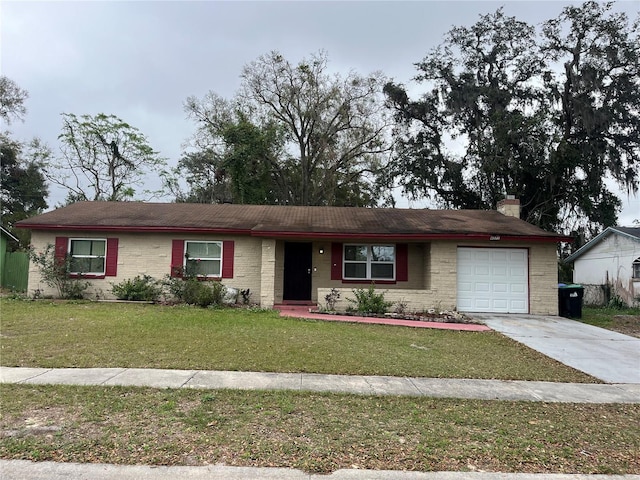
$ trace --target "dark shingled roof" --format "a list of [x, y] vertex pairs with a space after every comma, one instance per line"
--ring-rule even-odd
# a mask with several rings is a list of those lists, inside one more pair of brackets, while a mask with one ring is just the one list
[[554, 241], [563, 240], [567, 238], [543, 230], [517, 218], [505, 216], [495, 211], [461, 210], [397, 209], [343, 207], [306, 206], [276, 206], [217, 204], [116, 202], [79, 202], [68, 206], [18, 222], [16, 226], [33, 229], [115, 231], [155, 231], [178, 232], [182, 231], [243, 233], [258, 236], [338, 236], [423, 237], [496, 235], [514, 238], [523, 237]]
[[640, 227], [613, 227], [617, 230], [627, 234], [628, 235], [635, 237], [639, 239], [640, 239]]

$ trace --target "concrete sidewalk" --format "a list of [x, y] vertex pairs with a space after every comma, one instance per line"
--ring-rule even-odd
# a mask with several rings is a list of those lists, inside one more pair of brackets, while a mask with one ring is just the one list
[[67, 368], [57, 369], [4, 367], [0, 369], [0, 383], [85, 385], [104, 386], [142, 386], [160, 388], [235, 389], [250, 390], [279, 390], [346, 393], [368, 395], [394, 395], [497, 400], [538, 401], [568, 403], [640, 403], [640, 384], [594, 384], [464, 379], [443, 379], [433, 378], [318, 374], [185, 370], [171, 370], [123, 368]]

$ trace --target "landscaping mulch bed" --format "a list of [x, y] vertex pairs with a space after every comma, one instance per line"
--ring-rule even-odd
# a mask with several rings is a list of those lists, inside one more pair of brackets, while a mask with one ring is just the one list
[[427, 322], [450, 323], [475, 324], [482, 324], [482, 322], [462, 313], [453, 311], [444, 311], [442, 312], [432, 311], [416, 313], [393, 313], [379, 314], [348, 311], [350, 312], [341, 312], [321, 310], [310, 310], [310, 313], [326, 315], [332, 315], [351, 316], [377, 318], [388, 318], [404, 320]]

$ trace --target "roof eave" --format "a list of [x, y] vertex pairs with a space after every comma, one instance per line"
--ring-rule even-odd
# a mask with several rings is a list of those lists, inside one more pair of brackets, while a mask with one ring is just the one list
[[279, 232], [271, 231], [267, 232], [262, 231], [258, 232], [252, 232], [253, 236], [276, 238], [290, 238], [294, 239], [313, 238], [321, 238], [341, 240], [344, 239], [376, 239], [413, 240], [476, 240], [502, 242], [508, 241], [523, 242], [546, 242], [553, 243], [574, 241], [572, 237], [558, 236], [528, 235], [521, 235], [523, 236], [477, 233], [369, 233], [310, 232]]
[[105, 232], [150, 233], [199, 233], [235, 235], [247, 235], [257, 237], [297, 239], [311, 238], [334, 239], [380, 239], [411, 240], [476, 240], [502, 242], [506, 241], [525, 242], [545, 242], [550, 243], [571, 242], [574, 238], [557, 235], [510, 235], [478, 233], [384, 233], [366, 232], [362, 233], [338, 232], [269, 231], [252, 229], [230, 228], [174, 227], [142, 226], [134, 226], [65, 225], [57, 224], [47, 225], [23, 223], [17, 226], [27, 229], [51, 231], [82, 231]]
[[16, 237], [10, 232], [7, 229], [2, 226], [0, 226], [0, 230], [7, 236], [12, 240], [16, 242], [19, 242], [19, 239]]

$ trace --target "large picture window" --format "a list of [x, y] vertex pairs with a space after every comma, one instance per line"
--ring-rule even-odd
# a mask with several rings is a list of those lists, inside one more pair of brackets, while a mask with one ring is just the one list
[[396, 253], [394, 245], [344, 245], [343, 266], [343, 278], [350, 280], [395, 280], [395, 267]]
[[208, 277], [222, 277], [222, 242], [185, 241], [185, 261], [184, 268], [187, 275], [203, 276]]
[[71, 238], [69, 245], [69, 253], [71, 257], [70, 266], [70, 273], [75, 274], [105, 275], [106, 243], [106, 239], [75, 239]]

